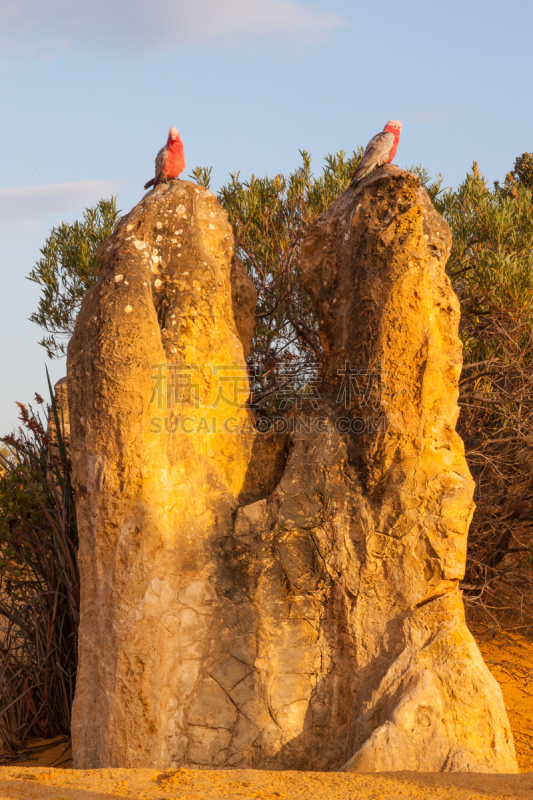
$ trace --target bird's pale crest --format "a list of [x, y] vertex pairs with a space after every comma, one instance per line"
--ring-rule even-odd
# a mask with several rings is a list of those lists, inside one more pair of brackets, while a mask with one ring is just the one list
[[179, 132], [175, 127], [171, 127], [169, 131], [169, 139], [170, 137], [173, 141], [174, 140], [179, 136]]

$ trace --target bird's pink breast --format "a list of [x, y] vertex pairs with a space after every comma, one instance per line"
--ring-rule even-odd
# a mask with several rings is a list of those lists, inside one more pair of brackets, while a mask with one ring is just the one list
[[398, 146], [399, 142], [399, 135], [395, 135], [395, 139], [392, 147], [389, 154], [389, 161], [388, 163], [392, 162], [393, 159], [397, 151]]
[[385, 125], [384, 131], [390, 133], [394, 136], [394, 142], [390, 151], [389, 156], [388, 163], [391, 163], [397, 151], [398, 146], [399, 142], [400, 134], [397, 129], [391, 128]]
[[183, 143], [179, 140], [167, 143], [167, 157], [163, 171], [164, 176], [167, 178], [176, 178], [185, 170], [185, 161]]

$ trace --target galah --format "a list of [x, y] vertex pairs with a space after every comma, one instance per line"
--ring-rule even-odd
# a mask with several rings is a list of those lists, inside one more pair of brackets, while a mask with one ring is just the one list
[[368, 143], [365, 149], [361, 162], [351, 178], [351, 185], [352, 185], [375, 169], [392, 161], [396, 153], [402, 128], [401, 122], [397, 120], [392, 120], [387, 122], [383, 130], [372, 138]]
[[168, 136], [167, 144], [158, 152], [155, 162], [155, 177], [145, 184], [144, 188], [147, 189], [153, 185], [155, 187], [161, 182], [176, 178], [185, 170], [185, 161], [183, 144], [179, 132], [175, 127], [171, 127]]

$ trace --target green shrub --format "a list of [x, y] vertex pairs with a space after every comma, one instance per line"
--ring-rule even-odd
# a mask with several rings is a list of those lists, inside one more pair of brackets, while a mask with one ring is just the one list
[[73, 332], [76, 319], [83, 297], [96, 280], [98, 265], [97, 249], [111, 234], [119, 217], [115, 197], [102, 200], [93, 207], [85, 209], [83, 221], [71, 224], [63, 223], [58, 228], [53, 228], [41, 251], [42, 257], [28, 275], [28, 279], [42, 286], [37, 311], [30, 316], [30, 321], [35, 322], [49, 334], [39, 342], [46, 350], [49, 358], [59, 358], [65, 355], [68, 341]]

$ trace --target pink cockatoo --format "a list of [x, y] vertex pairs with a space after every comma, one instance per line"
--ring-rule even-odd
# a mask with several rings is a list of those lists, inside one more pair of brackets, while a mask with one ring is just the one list
[[391, 162], [396, 154], [402, 127], [401, 123], [397, 120], [390, 120], [385, 126], [383, 131], [374, 136], [368, 143], [365, 149], [361, 162], [351, 178], [351, 185], [352, 185], [378, 167]]
[[183, 144], [179, 132], [175, 127], [171, 127], [166, 145], [158, 152], [155, 162], [155, 177], [145, 184], [144, 188], [147, 189], [151, 186], [156, 186], [161, 182], [170, 180], [178, 177], [185, 170], [185, 161]]

